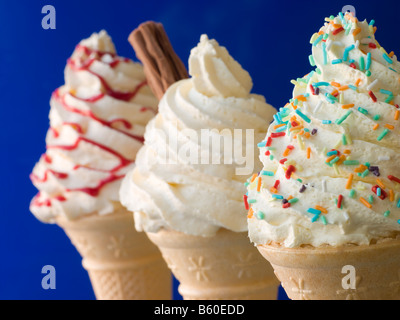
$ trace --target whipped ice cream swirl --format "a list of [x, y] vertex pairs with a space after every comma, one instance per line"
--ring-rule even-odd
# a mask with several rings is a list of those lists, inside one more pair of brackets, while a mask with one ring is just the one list
[[[200, 155], [207, 154], [211, 149], [199, 139], [202, 130], [213, 130], [217, 140], [222, 139], [224, 134], [233, 136], [234, 130], [254, 129], [255, 141], [264, 137], [274, 109], [266, 103], [264, 97], [250, 93], [252, 81], [248, 73], [229, 55], [228, 51], [214, 40], [209, 40], [206, 35], [202, 35], [198, 46], [192, 49], [189, 61], [189, 72], [192, 78], [179, 81], [168, 89], [159, 104], [159, 113], [146, 127], [145, 144], [138, 154], [136, 168], [125, 177], [121, 189], [121, 203], [134, 213], [136, 229], [155, 233], [161, 228], [171, 229], [193, 235], [212, 236], [222, 227], [238, 232], [247, 231], [246, 217], [241, 207], [242, 197], [246, 176], [236, 175], [236, 169], [242, 165], [234, 157], [231, 164], [222, 161], [212, 164], [185, 157], [184, 147], [189, 147]], [[212, 150], [212, 156], [219, 160], [224, 159], [224, 150]], [[246, 144], [252, 144], [251, 157], [258, 151], [251, 142], [243, 138], [241, 146], [246, 150]], [[167, 151], [168, 159], [164, 156]]]
[[156, 113], [158, 102], [147, 85], [142, 66], [126, 58], [117, 56], [112, 40], [104, 30], [80, 42], [68, 61], [65, 71], [65, 84], [54, 91], [50, 101], [50, 126], [46, 138], [46, 153], [41, 156], [30, 177], [33, 183], [40, 191], [31, 202], [30, 209], [39, 220], [52, 223], [59, 214], [69, 219], [73, 219], [93, 213], [104, 214], [112, 213], [119, 204], [118, 190], [123, 176], [133, 167], [136, 154], [144, 140], [143, 136], [145, 126]]
[[398, 151], [400, 146], [400, 96], [400, 65], [395, 55], [384, 50], [375, 39], [375, 27], [365, 21], [361, 22], [350, 14], [327, 18], [324, 26], [311, 38], [312, 52], [310, 63], [317, 68], [304, 77], [296, 80], [292, 99], [275, 115], [266, 137], [259, 145], [263, 170], [248, 180], [248, 193], [245, 197], [245, 204], [249, 211], [249, 236], [255, 244], [279, 243], [287, 247], [356, 244], [369, 244], [384, 237], [394, 237], [400, 233], [400, 155]]

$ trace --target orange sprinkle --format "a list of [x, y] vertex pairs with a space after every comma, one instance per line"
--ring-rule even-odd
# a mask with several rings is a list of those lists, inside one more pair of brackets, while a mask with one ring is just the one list
[[286, 148], [283, 154], [283, 157], [287, 157], [290, 153], [292, 151], [288, 148]]
[[357, 85], [358, 87], [361, 82], [362, 81], [361, 78], [360, 79], [359, 77], [355, 83], [356, 87]]
[[281, 124], [276, 125], [272, 128], [277, 129], [278, 128], [286, 125], [287, 124], [283, 123]]
[[306, 139], [310, 138], [310, 133], [309, 132], [305, 132], [304, 136], [306, 137], [304, 138], [308, 138]]
[[379, 124], [375, 124], [373, 128], [373, 130], [377, 130], [379, 128]]
[[305, 95], [300, 95], [293, 98], [296, 99], [300, 101], [305, 101], [303, 102], [307, 101], [306, 97], [303, 96]]
[[389, 56], [390, 57], [392, 58], [394, 54], [394, 51], [392, 51], [388, 54]]
[[338, 88], [340, 91], [344, 91], [349, 89], [348, 85], [343, 85], [345, 86], [342, 86]]
[[366, 166], [361, 164], [361, 165], [354, 170], [355, 172], [360, 173], [364, 172], [367, 168]]
[[347, 105], [342, 105], [342, 109], [349, 109], [354, 107], [354, 104], [345, 104]]
[[347, 181], [346, 186], [345, 188], [347, 189], [351, 189], [353, 179], [354, 175], [351, 173], [350, 173]]
[[394, 126], [389, 124], [385, 124], [385, 127], [391, 130], [395, 129], [394, 128]]
[[338, 158], [340, 159], [336, 162], [336, 165], [340, 165], [346, 160], [346, 156], [342, 155]]
[[328, 163], [336, 157], [336, 153], [335, 155], [333, 155], [329, 157], [326, 159], [326, 163]]
[[385, 189], [386, 188], [382, 181], [380, 179], [376, 179], [377, 184], [383, 189]]
[[394, 201], [394, 193], [392, 189], [390, 189], [389, 192], [389, 198], [391, 202]]
[[398, 110], [395, 111], [394, 120], [398, 120], [400, 115], [400, 111]]
[[336, 97], [339, 93], [335, 88], [331, 93], [331, 95], [335, 96]]
[[250, 208], [247, 215], [247, 219], [248, 217], [249, 219], [253, 217], [254, 210], [251, 208]]
[[318, 35], [320, 35], [324, 34], [324, 30], [323, 32], [322, 30], [318, 32]]
[[307, 149], [307, 159], [310, 159], [311, 152], [311, 148], [309, 146]]
[[331, 85], [335, 87], [341, 87], [341, 85], [339, 83], [335, 82], [331, 82]]
[[340, 24], [332, 24], [335, 29], [342, 27], [342, 25]]
[[357, 27], [353, 32], [353, 36], [354, 36], [358, 35], [361, 31], [361, 28]]
[[290, 119], [291, 123], [293, 121], [297, 121], [297, 117], [296, 116], [292, 116]]
[[360, 197], [359, 199], [361, 203], [362, 203], [368, 208], [372, 208], [372, 205], [366, 201], [363, 197]]
[[261, 189], [262, 179], [261, 177], [258, 177], [257, 188], [257, 192], [260, 192]]
[[293, 196], [291, 195], [286, 199], [289, 200], [293, 199]]
[[347, 149], [342, 152], [345, 154], [351, 154], [351, 150]]
[[270, 190], [271, 193], [276, 193], [274, 194], [278, 193], [278, 191], [275, 187], [271, 187]]
[[257, 173], [254, 173], [250, 181], [251, 182], [252, 182], [256, 179], [257, 175]]
[[375, 34], [377, 30], [377, 27], [375, 25], [373, 28], [373, 33]]
[[302, 135], [304, 134], [304, 130], [303, 129], [297, 134]]
[[329, 211], [325, 208], [321, 206], [317, 205], [315, 205], [315, 209], [316, 209], [324, 213], [325, 214], [329, 213], [327, 212]]

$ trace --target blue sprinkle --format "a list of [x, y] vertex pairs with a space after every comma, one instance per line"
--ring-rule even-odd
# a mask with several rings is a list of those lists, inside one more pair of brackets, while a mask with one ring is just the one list
[[393, 64], [393, 62], [391, 58], [385, 53], [383, 53], [383, 57], [388, 63]]
[[306, 211], [312, 214], [317, 215], [321, 214], [321, 211], [313, 208], [310, 208]]
[[335, 65], [333, 64], [339, 64], [343, 62], [342, 59], [334, 59], [336, 60], [332, 60], [331, 64]]
[[314, 41], [313, 46], [315, 46], [323, 39], [323, 35], [321, 35]]
[[272, 197], [278, 199], [282, 199], [285, 198], [281, 195], [279, 195], [273, 194]]
[[325, 124], [330, 124], [333, 122], [330, 120], [322, 120], [322, 123]]

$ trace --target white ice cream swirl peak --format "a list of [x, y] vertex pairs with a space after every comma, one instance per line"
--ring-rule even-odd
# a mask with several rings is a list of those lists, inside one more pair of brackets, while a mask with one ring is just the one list
[[[274, 109], [266, 103], [264, 97], [250, 93], [252, 81], [248, 73], [232, 58], [224, 47], [220, 47], [215, 40], [210, 40], [203, 34], [197, 47], [192, 49], [189, 61], [189, 72], [192, 78], [179, 81], [171, 86], [160, 101], [158, 115], [146, 126], [145, 145], [138, 154], [136, 168], [124, 178], [120, 193], [122, 204], [135, 213], [136, 229], [155, 232], [161, 228], [172, 229], [194, 235], [212, 236], [221, 227], [240, 232], [247, 230], [246, 215], [243, 211], [241, 204], [246, 176], [236, 175], [236, 171], [241, 165], [235, 156], [231, 164], [221, 161], [215, 164], [192, 161], [197, 159], [186, 157], [185, 147], [196, 151], [199, 157], [210, 152], [210, 157], [219, 160], [224, 159], [224, 150], [220, 149], [210, 151], [209, 147], [200, 140], [202, 130], [213, 131], [213, 136], [219, 140], [226, 135], [233, 136], [234, 130], [254, 129], [255, 141], [264, 137]], [[244, 138], [240, 145], [244, 150], [251, 144], [251, 157], [257, 151], [252, 142]]]

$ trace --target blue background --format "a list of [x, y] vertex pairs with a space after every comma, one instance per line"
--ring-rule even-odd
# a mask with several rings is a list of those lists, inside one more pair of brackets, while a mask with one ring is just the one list
[[[378, 41], [389, 51], [400, 52], [398, 15], [400, 11], [400, 1], [331, 1], [237, 0], [167, 1], [143, 0], [139, 1], [115, 0], [111, 1], [59, 0], [10, 1], [0, 0], [0, 43], [1, 132], [0, 139], [2, 154], [0, 158], [1, 177], [0, 192], [1, 209], [0, 238], [0, 299], [95, 299], [86, 271], [81, 266], [81, 258], [61, 229], [56, 226], [43, 224], [36, 220], [29, 211], [29, 202], [36, 192], [28, 177], [35, 163], [45, 150], [45, 135], [48, 128], [49, 99], [52, 91], [63, 83], [63, 72], [66, 61], [79, 41], [104, 28], [112, 37], [119, 54], [136, 60], [134, 53], [127, 40], [130, 31], [143, 21], [150, 20], [162, 22], [178, 55], [186, 62], [191, 48], [196, 45], [202, 33], [206, 33], [228, 49], [233, 57], [251, 74], [254, 84], [253, 92], [265, 95], [269, 103], [278, 108], [284, 105], [291, 96], [292, 87], [290, 80], [304, 75], [312, 69], [307, 61], [311, 50], [309, 42], [311, 35], [321, 27], [325, 17], [338, 14], [344, 5], [354, 5], [358, 19], [376, 19]], [[57, 272], [56, 290], [43, 290], [41, 286], [41, 268], [48, 264], [53, 265]], [[42, 7], [49, 4], [56, 8], [56, 30], [45, 30], [41, 28]], [[279, 298], [284, 299], [285, 295], [281, 290]], [[175, 300], [180, 298], [175, 289]]]

